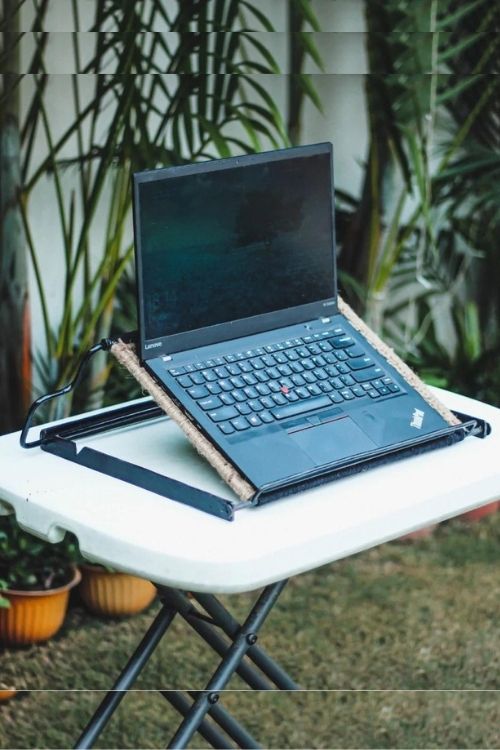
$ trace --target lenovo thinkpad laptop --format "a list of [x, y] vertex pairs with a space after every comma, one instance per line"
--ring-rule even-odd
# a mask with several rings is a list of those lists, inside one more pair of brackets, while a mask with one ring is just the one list
[[183, 411], [256, 488], [270, 490], [324, 475], [336, 468], [432, 442], [457, 430], [402, 377], [339, 311], [336, 281], [332, 144], [321, 144], [136, 173], [133, 178], [138, 297], [140, 356], [148, 371]]

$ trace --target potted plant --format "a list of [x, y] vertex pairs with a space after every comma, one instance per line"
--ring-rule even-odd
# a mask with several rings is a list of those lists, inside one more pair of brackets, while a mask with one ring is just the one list
[[60, 543], [54, 544], [43, 541], [22, 530], [13, 516], [0, 516], [0, 642], [11, 645], [27, 644], [46, 640], [55, 634], [62, 625], [67, 608], [70, 589], [80, 581], [81, 576], [75, 565], [77, 546], [69, 535]]
[[122, 616], [135, 614], [145, 609], [153, 600], [156, 595], [156, 588], [151, 582], [136, 576], [117, 571], [109, 567], [95, 564], [84, 563], [80, 565], [82, 577], [79, 593], [84, 603], [90, 611], [96, 614], [108, 616]]

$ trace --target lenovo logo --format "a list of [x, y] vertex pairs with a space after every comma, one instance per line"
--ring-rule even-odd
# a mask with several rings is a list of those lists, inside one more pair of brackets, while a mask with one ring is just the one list
[[162, 343], [160, 342], [156, 342], [154, 343], [146, 344], [145, 346], [145, 350], [147, 350], [160, 347], [162, 346]]

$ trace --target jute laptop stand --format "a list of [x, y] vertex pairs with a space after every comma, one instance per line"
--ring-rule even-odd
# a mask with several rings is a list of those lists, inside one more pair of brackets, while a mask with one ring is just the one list
[[[21, 446], [26, 447], [40, 446], [44, 450], [93, 469], [228, 520], [233, 520], [235, 511], [241, 508], [260, 504], [377, 466], [392, 460], [404, 458], [458, 442], [470, 434], [483, 437], [489, 433], [489, 426], [481, 420], [451, 411], [434, 396], [420, 379], [354, 312], [343, 300], [339, 299], [339, 310], [370, 344], [447, 423], [450, 428], [433, 439], [426, 439], [409, 447], [390, 448], [383, 454], [355, 456], [339, 464], [321, 476], [298, 481], [293, 484], [269, 490], [253, 486], [238, 470], [205, 436], [156, 382], [141, 364], [136, 354], [133, 341], [106, 339], [91, 349], [83, 359], [73, 382], [58, 392], [41, 397], [31, 407], [21, 435]], [[236, 496], [233, 501], [197, 489], [155, 472], [87, 447], [79, 450], [75, 440], [92, 434], [157, 417], [164, 413], [175, 421], [198, 452], [214, 468]], [[76, 385], [82, 369], [90, 356], [103, 349], [110, 351], [117, 360], [152, 398], [155, 404], [149, 403], [122, 408], [105, 417], [93, 416], [66, 422], [42, 431], [40, 440], [28, 443], [27, 436], [36, 409], [48, 400], [67, 393]]]

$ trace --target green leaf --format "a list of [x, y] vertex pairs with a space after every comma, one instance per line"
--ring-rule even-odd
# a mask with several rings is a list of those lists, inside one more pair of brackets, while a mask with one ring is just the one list
[[321, 71], [324, 72], [324, 64], [318, 49], [314, 41], [314, 37], [312, 32], [303, 32], [299, 32], [299, 36], [301, 43], [303, 47], [307, 53], [313, 60]]
[[323, 110], [321, 101], [317, 92], [308, 74], [303, 73], [298, 76], [299, 83], [306, 96], [310, 99], [318, 110], [323, 114]]
[[293, 2], [297, 9], [303, 17], [304, 21], [306, 21], [310, 25], [313, 30], [318, 32], [321, 31], [321, 28], [317, 17], [313, 10], [310, 0], [290, 0]]

